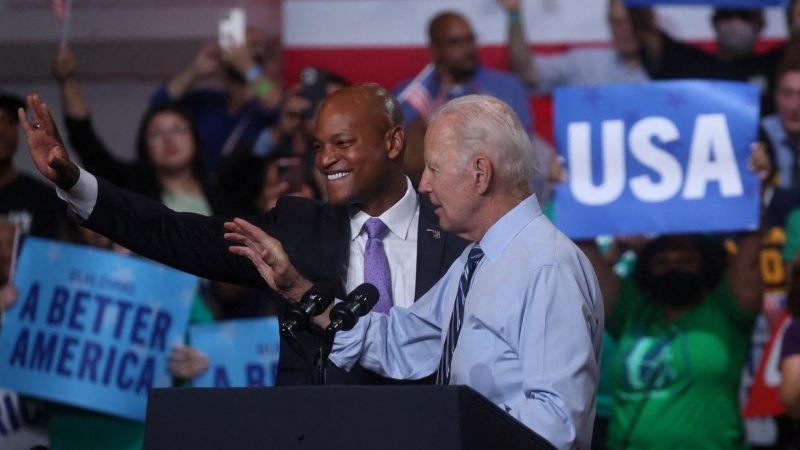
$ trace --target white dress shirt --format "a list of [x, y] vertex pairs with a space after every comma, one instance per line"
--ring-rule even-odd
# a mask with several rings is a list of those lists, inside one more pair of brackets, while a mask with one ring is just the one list
[[[407, 190], [404, 196], [394, 205], [378, 217], [389, 229], [382, 242], [388, 259], [391, 276], [392, 298], [395, 306], [410, 307], [414, 302], [416, 279], [416, 272], [419, 211], [419, 198], [410, 182], [407, 178]], [[350, 207], [351, 238], [349, 248], [349, 256], [343, 269], [343, 282], [348, 293], [364, 282], [364, 254], [368, 236], [362, 225], [372, 217], [355, 207]]]

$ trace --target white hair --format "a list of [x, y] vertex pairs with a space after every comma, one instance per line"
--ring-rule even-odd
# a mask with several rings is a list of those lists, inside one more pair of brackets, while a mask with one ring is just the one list
[[489, 157], [503, 179], [516, 185], [528, 186], [529, 180], [539, 173], [538, 162], [528, 132], [512, 109], [504, 102], [494, 97], [486, 95], [469, 95], [452, 100], [440, 108], [432, 117], [431, 123], [443, 117], [456, 117], [454, 131], [462, 147], [458, 156], [460, 165], [465, 168], [477, 153], [482, 153]]

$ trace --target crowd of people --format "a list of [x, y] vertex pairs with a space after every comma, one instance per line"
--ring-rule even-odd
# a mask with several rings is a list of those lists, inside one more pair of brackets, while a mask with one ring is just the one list
[[[510, 71], [482, 66], [472, 24], [456, 11], [440, 13], [429, 21], [430, 64], [391, 91], [373, 84], [351, 85], [345, 78], [322, 67], [308, 68], [298, 85], [284, 86], [276, 42], [251, 29], [243, 46], [223, 49], [213, 43], [202, 47], [191, 64], [155, 91], [138, 127], [134, 162], [117, 159], [93, 126], [91, 108], [82, 93], [77, 59], [68, 47], [59, 48], [51, 67], [63, 110], [63, 135], [40, 98], [0, 94], [0, 233], [14, 225], [24, 235], [70, 241], [151, 259], [203, 278], [192, 306], [192, 323], [282, 314], [316, 282], [330, 282], [341, 299], [366, 280], [376, 285], [385, 304], [336, 341], [327, 375], [329, 384], [388, 384], [429, 383], [470, 385], [559, 448], [630, 449], [687, 448], [695, 449], [800, 448], [794, 425], [800, 418], [800, 321], [790, 321], [782, 341], [780, 399], [787, 412], [772, 418], [777, 430], [770, 438], [748, 446], [740, 398], [745, 367], [759, 364], [751, 349], [755, 329], [777, 330], [781, 313], [800, 314], [800, 47], [800, 0], [787, 9], [787, 42], [765, 51], [756, 50], [765, 15], [758, 9], [718, 9], [710, 19], [718, 41], [714, 53], [677, 40], [658, 27], [653, 11], [608, 0], [607, 19], [613, 46], [539, 56], [527, 43], [522, 0], [497, 0], [507, 13]], [[754, 142], [749, 164], [761, 181], [760, 228], [724, 236], [707, 233], [570, 241], [547, 220], [553, 186], [566, 180], [561, 158], [531, 146], [533, 115], [529, 99], [563, 87], [699, 78], [750, 82], [762, 87], [759, 142]], [[143, 425], [95, 412], [49, 402], [49, 442], [53, 449], [141, 448]], [[323, 337], [312, 330], [299, 333], [297, 344], [282, 341], [276, 385], [309, 385], [313, 376], [308, 359]], [[207, 357], [192, 347], [175, 347], [168, 361], [171, 375], [188, 383], [210, 366]], [[12, 253], [0, 243], [0, 312], [13, 306], [19, 294], [8, 276]], [[14, 169], [11, 157], [25, 139], [37, 169], [57, 188], [48, 187]], [[219, 82], [215, 89], [201, 83], [210, 77]], [[67, 143], [81, 160], [70, 161]]]

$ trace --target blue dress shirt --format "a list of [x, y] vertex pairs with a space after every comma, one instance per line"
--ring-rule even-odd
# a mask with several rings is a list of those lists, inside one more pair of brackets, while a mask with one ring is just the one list
[[[485, 256], [477, 268], [466, 300], [463, 325], [453, 357], [450, 384], [468, 385], [488, 398], [559, 448], [590, 448], [603, 333], [603, 306], [598, 283], [591, 265], [585, 255], [544, 216], [533, 194], [504, 216], [490, 228], [481, 241]], [[389, 315], [371, 313], [361, 319], [354, 330], [337, 334], [331, 360], [348, 371], [357, 361], [370, 370], [396, 379], [419, 379], [437, 370], [460, 279], [471, 245], [434, 287], [409, 308], [393, 308]]]

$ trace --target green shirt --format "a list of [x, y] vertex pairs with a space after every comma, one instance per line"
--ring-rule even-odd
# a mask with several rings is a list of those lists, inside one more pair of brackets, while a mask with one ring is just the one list
[[189, 212], [211, 217], [212, 211], [211, 206], [205, 197], [177, 191], [170, 192], [168, 191], [163, 191], [161, 195], [162, 203], [169, 208], [175, 211], [184, 212]]
[[683, 449], [704, 450], [745, 449], [743, 426], [738, 405], [738, 390], [742, 368], [746, 358], [751, 332], [756, 316], [741, 311], [726, 281], [722, 282], [697, 306], [674, 321], [667, 319], [659, 305], [646, 299], [631, 280], [621, 280], [620, 294], [612, 314], [607, 318], [606, 329], [618, 342], [618, 356], [613, 364], [612, 385], [614, 406], [609, 431], [609, 448], [618, 448], [628, 434], [629, 438], [627, 449], [668, 450]]
[[783, 250], [783, 259], [785, 262], [794, 260], [800, 248], [800, 209], [793, 209], [787, 217], [785, 228], [786, 240]]

